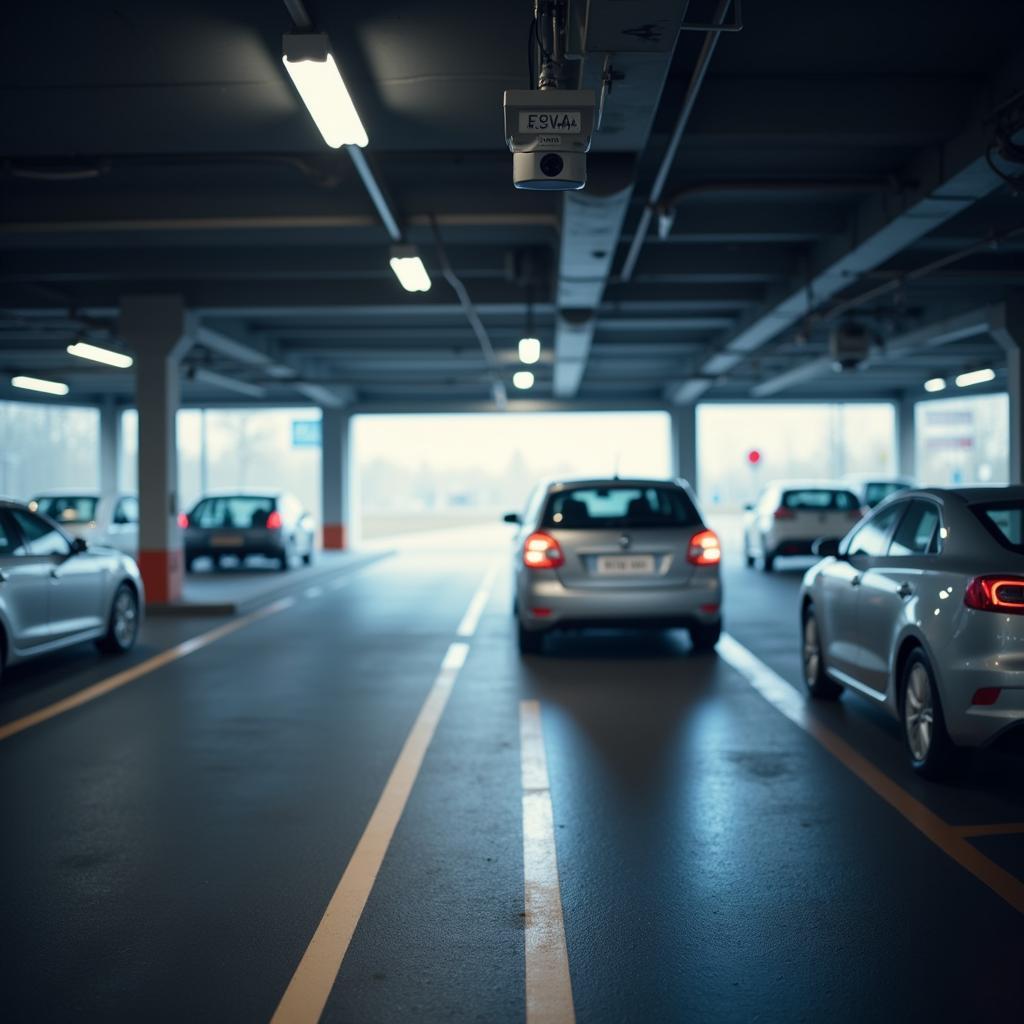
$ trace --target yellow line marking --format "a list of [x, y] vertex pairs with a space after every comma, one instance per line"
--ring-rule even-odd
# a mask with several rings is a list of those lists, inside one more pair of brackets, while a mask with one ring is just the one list
[[285, 597], [242, 617], [178, 644], [134, 666], [87, 687], [68, 697], [0, 726], [0, 742], [17, 734], [101, 697], [165, 666], [183, 658], [257, 621], [289, 608], [295, 603], [293, 597]]
[[787, 682], [729, 635], [722, 635], [717, 648], [719, 656], [745, 678], [761, 696], [785, 716], [802, 728], [940, 849], [1019, 912], [1024, 913], [1024, 883], [985, 856], [970, 843], [960, 829], [947, 823], [912, 796], [814, 716], [808, 708], [807, 701]]
[[526, 1024], [573, 1024], [575, 1016], [563, 917], [551, 797], [539, 701], [529, 700], [520, 703], [520, 723], [525, 902]]
[[473, 597], [457, 630], [457, 636], [464, 638], [472, 637], [475, 633], [484, 610], [489, 599], [497, 572], [496, 565], [488, 571], [480, 587]]
[[320, 1018], [372, 889], [390, 843], [469, 648], [465, 643], [453, 643], [411, 729], [370, 819], [310, 942], [272, 1018], [272, 1024], [315, 1024]]
[[965, 838], [989, 836], [1024, 834], [1024, 823], [996, 823], [987, 825], [972, 825], [955, 827], [954, 831], [959, 835]]

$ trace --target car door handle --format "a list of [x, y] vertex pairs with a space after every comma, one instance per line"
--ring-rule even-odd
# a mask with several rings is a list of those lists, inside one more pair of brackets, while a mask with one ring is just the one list
[[905, 582], [898, 587], [897, 594], [902, 598], [908, 598], [912, 596], [914, 592], [913, 588], [909, 583]]

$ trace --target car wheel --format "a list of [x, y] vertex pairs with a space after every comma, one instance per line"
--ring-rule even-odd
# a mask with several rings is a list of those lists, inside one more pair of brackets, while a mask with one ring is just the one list
[[110, 653], [122, 653], [131, 649], [136, 642], [139, 625], [139, 602], [135, 592], [128, 584], [122, 583], [116, 591], [112, 605], [106, 635], [97, 643], [101, 650]]
[[753, 568], [755, 565], [755, 559], [745, 541], [744, 548], [744, 555], [745, 563], [748, 568]]
[[721, 636], [721, 621], [710, 624], [699, 623], [688, 628], [693, 651], [697, 653], [705, 653], [713, 650]]
[[812, 606], [808, 606], [803, 617], [803, 655], [802, 659], [804, 683], [811, 698], [822, 700], [836, 700], [842, 693], [842, 686], [830, 678], [827, 674], [817, 619]]
[[948, 778], [953, 768], [956, 749], [948, 735], [933, 671], [924, 652], [918, 649], [911, 654], [904, 667], [901, 683], [900, 709], [905, 740], [914, 770], [924, 777], [934, 779]]
[[195, 558], [185, 558], [185, 570], [188, 574], [194, 572]]
[[773, 571], [775, 559], [775, 555], [769, 554], [766, 549], [762, 557], [762, 568], [764, 572], [769, 573]]
[[539, 654], [543, 652], [544, 640], [544, 634], [539, 631], [532, 631], [525, 629], [521, 622], [518, 625], [518, 647], [520, 654], [527, 655]]
[[308, 567], [312, 565], [314, 560], [314, 555], [312, 547], [303, 555], [302, 560], [303, 564]]

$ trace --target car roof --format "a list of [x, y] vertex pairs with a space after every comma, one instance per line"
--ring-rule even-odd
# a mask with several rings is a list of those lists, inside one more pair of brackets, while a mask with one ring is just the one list
[[288, 493], [278, 488], [270, 487], [266, 488], [237, 488], [208, 490], [196, 498], [196, 503], [209, 498], [238, 497], [248, 497], [271, 498], [281, 497]]
[[544, 482], [548, 491], [556, 491], [571, 488], [588, 486], [593, 487], [627, 487], [670, 486], [682, 488], [682, 484], [678, 479], [667, 477], [613, 477], [594, 477], [560, 478], [550, 479]]
[[812, 489], [842, 491], [850, 491], [851, 487], [847, 482], [825, 479], [785, 479], [772, 481], [765, 485], [765, 490], [777, 489], [781, 490]]

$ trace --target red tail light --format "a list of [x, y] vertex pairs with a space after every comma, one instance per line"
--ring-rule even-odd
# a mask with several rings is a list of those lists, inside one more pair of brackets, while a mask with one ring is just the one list
[[777, 520], [789, 520], [795, 518], [796, 514], [792, 509], [784, 506], [779, 506], [772, 515]]
[[694, 535], [690, 541], [686, 560], [695, 565], [714, 565], [720, 563], [722, 553], [718, 536], [712, 530], [704, 530]]
[[268, 515], [266, 522], [266, 528], [270, 530], [278, 530], [282, 528], [282, 519], [279, 511], [275, 510]]
[[523, 562], [526, 567], [536, 569], [558, 568], [564, 564], [564, 555], [557, 541], [549, 535], [541, 532], [535, 532], [528, 537], [525, 543], [523, 553]]
[[966, 606], [973, 609], [1008, 614], [1024, 615], [1024, 577], [981, 576], [973, 579], [968, 586], [964, 596], [964, 602]]
[[188, 515], [183, 512], [178, 512], [177, 521], [179, 528], [183, 529], [183, 530], [188, 528], [190, 524]]

